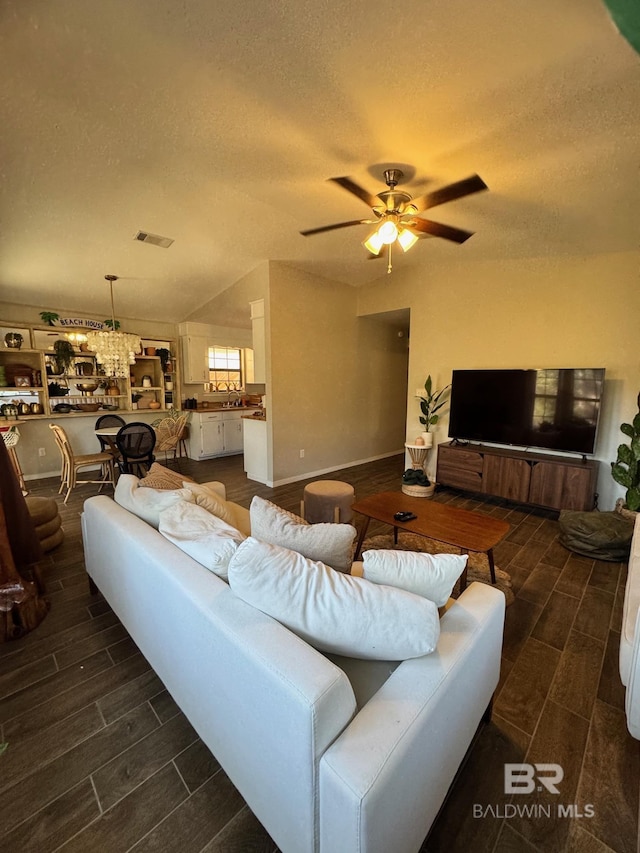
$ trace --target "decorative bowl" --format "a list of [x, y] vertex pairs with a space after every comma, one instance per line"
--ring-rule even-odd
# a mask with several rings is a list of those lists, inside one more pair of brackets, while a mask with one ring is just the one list
[[80, 403], [75, 406], [76, 410], [77, 409], [84, 412], [96, 412], [100, 407], [100, 403]]
[[62, 404], [58, 404], [52, 409], [57, 413], [68, 413], [72, 411], [72, 405], [63, 403]]
[[81, 383], [77, 383], [77, 388], [84, 393], [90, 394], [99, 388], [99, 383], [94, 381], [94, 382]]

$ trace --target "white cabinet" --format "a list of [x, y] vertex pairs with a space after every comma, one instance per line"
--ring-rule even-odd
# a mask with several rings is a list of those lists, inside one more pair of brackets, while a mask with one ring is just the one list
[[241, 416], [246, 413], [242, 411], [235, 412], [231, 411], [223, 412], [223, 452], [226, 454], [237, 454], [243, 452], [243, 440], [242, 421]]
[[267, 444], [267, 424], [263, 419], [255, 418], [245, 418], [243, 422], [244, 426], [244, 468], [248, 479], [267, 484], [268, 461]]
[[217, 456], [223, 454], [223, 427], [222, 414], [218, 412], [213, 413], [200, 413], [194, 414], [190, 425], [188, 454], [189, 458], [198, 460]]
[[250, 302], [252, 329], [253, 355], [253, 383], [266, 383], [266, 350], [264, 300], [262, 299]]
[[241, 411], [217, 411], [208, 413], [200, 412], [194, 414], [191, 422], [188, 455], [190, 459], [200, 460], [218, 456], [242, 453], [243, 449], [243, 441]]
[[188, 383], [196, 383], [201, 384], [209, 381], [208, 352], [208, 341], [206, 337], [191, 335], [186, 335], [181, 338], [183, 365], [183, 382]]

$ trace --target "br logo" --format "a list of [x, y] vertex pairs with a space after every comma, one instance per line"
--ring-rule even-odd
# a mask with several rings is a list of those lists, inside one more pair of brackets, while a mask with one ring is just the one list
[[552, 794], [560, 794], [557, 785], [562, 782], [564, 775], [563, 769], [560, 765], [552, 763], [540, 763], [532, 764], [525, 763], [521, 764], [504, 764], [504, 776], [505, 782], [504, 789], [506, 794], [532, 794], [536, 789], [541, 790], [541, 786]]

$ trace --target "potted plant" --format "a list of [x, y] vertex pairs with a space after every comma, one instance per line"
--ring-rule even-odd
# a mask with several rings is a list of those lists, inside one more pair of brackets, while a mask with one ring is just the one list
[[163, 373], [167, 373], [171, 356], [170, 350], [166, 348], [156, 348], [156, 354], [160, 359], [161, 369]]
[[421, 415], [419, 418], [420, 423], [424, 426], [424, 431], [422, 437], [426, 446], [431, 448], [433, 441], [433, 437], [430, 431], [430, 427], [436, 425], [440, 416], [440, 410], [445, 406], [448, 401], [447, 396], [451, 386], [449, 385], [438, 391], [433, 391], [431, 375], [428, 375], [425, 384], [425, 396], [420, 396], [420, 405]]
[[75, 351], [72, 344], [67, 339], [58, 339], [54, 344], [55, 359], [59, 369], [65, 374], [69, 372], [69, 369], [73, 363], [75, 356]]
[[621, 444], [618, 448], [616, 461], [611, 463], [612, 473], [614, 480], [626, 489], [625, 500], [619, 499], [616, 503], [616, 510], [622, 514], [635, 519], [635, 515], [640, 509], [640, 394], [638, 400], [638, 412], [631, 423], [622, 423], [620, 429], [630, 440], [627, 444]]
[[133, 392], [131, 396], [132, 404], [132, 409], [138, 409], [138, 401], [142, 398], [142, 394], [141, 394], [137, 392]]

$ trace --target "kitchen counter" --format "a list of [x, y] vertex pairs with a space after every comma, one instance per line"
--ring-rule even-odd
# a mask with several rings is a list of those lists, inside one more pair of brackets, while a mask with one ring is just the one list
[[209, 405], [203, 404], [199, 404], [197, 408], [193, 409], [182, 409], [183, 412], [195, 412], [199, 413], [235, 411], [255, 411], [259, 409], [259, 406], [225, 406], [221, 404], [213, 403]]
[[259, 412], [255, 412], [250, 415], [242, 415], [240, 418], [253, 421], [266, 421], [266, 414], [263, 412], [257, 413]]

